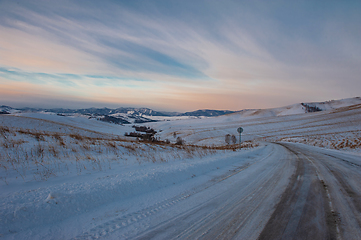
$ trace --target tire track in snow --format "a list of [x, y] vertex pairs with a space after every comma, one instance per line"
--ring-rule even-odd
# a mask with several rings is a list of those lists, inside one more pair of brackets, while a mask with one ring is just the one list
[[337, 223], [335, 221], [336, 218], [330, 196], [323, 177], [321, 177], [319, 171], [310, 156], [303, 153], [298, 149], [291, 145], [281, 143], [280, 145], [284, 147], [296, 157], [297, 165], [296, 171], [291, 178], [288, 186], [282, 195], [280, 202], [277, 205], [274, 212], [259, 237], [259, 239], [339, 239], [339, 232]]
[[[193, 222], [191, 226], [170, 239], [197, 239], [201, 238], [208, 239], [230, 239], [239, 233], [249, 222], [254, 220], [254, 216], [262, 212], [259, 208], [265, 203], [267, 198], [271, 195], [278, 182], [282, 176], [282, 172], [277, 170], [279, 166], [273, 166], [273, 169], [260, 176], [250, 186], [252, 190], [245, 196], [243, 192], [238, 194], [233, 192], [229, 194], [232, 196], [218, 196], [221, 202], [229, 197], [230, 200], [222, 207], [209, 212], [206, 216]], [[197, 215], [192, 212], [185, 214], [184, 218], [188, 217], [192, 215]], [[178, 222], [182, 219], [174, 219], [173, 222]], [[145, 237], [139, 239], [146, 239], [150, 236], [146, 235]]]
[[[212, 186], [229, 178], [237, 174], [255, 164], [268, 158], [272, 154], [272, 150], [267, 156], [259, 159], [254, 159], [251, 161], [226, 173], [216, 177], [204, 184], [194, 188], [190, 191], [185, 192], [172, 198], [165, 200], [149, 207], [133, 213], [130, 213], [121, 217], [116, 218], [99, 225], [91, 229], [87, 232], [81, 235], [74, 238], [75, 239], [96, 239], [103, 238], [116, 231], [125, 229], [133, 225], [137, 225], [136, 230], [138, 233], [141, 229], [144, 231], [149, 227], [146, 223], [142, 225], [141, 222], [150, 217], [173, 206], [186, 199], [193, 195], [205, 190]], [[122, 238], [126, 239], [135, 234], [135, 230], [131, 230], [126, 232], [121, 235]]]
[[[332, 213], [335, 216], [333, 220], [337, 225], [340, 236], [340, 238], [348, 239], [352, 238], [357, 239], [361, 239], [361, 197], [359, 183], [361, 180], [361, 174], [360, 167], [361, 165], [350, 159], [346, 160], [345, 157], [334, 156], [334, 154], [307, 152], [308, 155], [311, 155], [318, 160], [319, 167], [324, 170], [324, 175], [326, 175], [333, 180], [333, 184], [325, 185], [326, 190], [329, 190], [329, 195], [335, 209]], [[332, 161], [330, 161], [330, 157], [332, 157]]]
[[[288, 144], [282, 143], [281, 145], [297, 155], [299, 164], [304, 165], [305, 171], [297, 170], [297, 174], [293, 176], [287, 189], [284, 193], [271, 218], [258, 239], [361, 239], [361, 188], [359, 184], [361, 181], [361, 172], [359, 159], [350, 155], [341, 156], [339, 153], [334, 153], [320, 149], [303, 146], [299, 144]], [[306, 191], [302, 191], [302, 184], [308, 185]], [[311, 184], [306, 184], [305, 179], [311, 179]], [[298, 202], [302, 204], [297, 208]]]

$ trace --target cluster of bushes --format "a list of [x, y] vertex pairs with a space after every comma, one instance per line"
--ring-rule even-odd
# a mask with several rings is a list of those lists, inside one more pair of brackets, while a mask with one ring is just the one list
[[238, 143], [237, 142], [237, 137], [236, 139], [235, 135], [227, 134], [225, 136], [225, 141], [228, 145], [232, 142], [234, 144]]
[[304, 103], [301, 103], [302, 106], [305, 107], [305, 111], [308, 112], [316, 112], [321, 111], [323, 110], [316, 106], [311, 106]]
[[132, 137], [134, 137], [145, 140], [146, 141], [150, 141], [152, 142], [159, 141], [155, 136], [155, 135], [157, 132], [153, 129], [149, 127], [143, 126], [136, 126], [135, 125], [131, 126], [135, 129], [135, 132], [127, 133], [125, 133], [125, 136]]
[[157, 132], [153, 129], [149, 127], [143, 126], [137, 126], [133, 125], [132, 128], [136, 128], [134, 129], [138, 132], [143, 132], [151, 134], [156, 134]]
[[[125, 136], [131, 137], [135, 137], [143, 140], [146, 141], [154, 142], [164, 144], [162, 143], [169, 144], [170, 144], [170, 140], [168, 139], [161, 141], [157, 138], [156, 139], [155, 134], [158, 132], [153, 129], [149, 127], [145, 126], [138, 126], [134, 125], [132, 126], [135, 130], [135, 132], [125, 133]], [[174, 133], [173, 137], [176, 138], [175, 145], [183, 145], [186, 143], [185, 142], [181, 137], [177, 137], [176, 133]]]

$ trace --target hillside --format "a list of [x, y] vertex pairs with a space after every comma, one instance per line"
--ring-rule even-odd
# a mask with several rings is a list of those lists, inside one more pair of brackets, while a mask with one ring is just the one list
[[307, 113], [321, 111], [326, 111], [352, 105], [361, 104], [361, 97], [356, 97], [352, 98], [337, 100], [333, 100], [322, 102], [317, 102], [299, 103], [283, 107], [266, 109], [250, 109], [240, 111], [234, 114], [243, 117], [249, 117], [254, 118], [269, 117], [282, 116]]
[[[163, 112], [157, 111], [147, 108], [118, 108], [114, 109], [104, 108], [72, 109], [53, 108], [55, 109], [29, 108], [21, 108], [17, 109], [7, 106], [0, 106], [0, 114], [13, 114], [34, 117], [34, 113], [49, 115], [55, 115], [63, 117], [78, 117], [99, 120], [105, 122], [122, 125], [127, 124], [140, 124], [159, 121], [186, 120], [187, 119], [214, 117], [229, 115], [237, 117], [239, 116], [243, 118], [256, 118], [282, 116], [329, 110], [361, 103], [361, 98], [357, 97], [348, 99], [325, 101], [327, 102], [320, 102], [300, 103], [278, 108], [264, 109], [249, 109], [237, 111], [221, 110], [214, 110], [206, 109], [183, 113], [171, 112]], [[40, 118], [48, 118], [40, 115], [36, 115]]]
[[[336, 184], [333, 199], [348, 199], [354, 195], [342, 195], [348, 191], [353, 194], [360, 191], [352, 190], [349, 186], [359, 187], [359, 172], [353, 173], [360, 166], [361, 142], [361, 104], [354, 104], [358, 99], [325, 103], [315, 103], [314, 107], [325, 107], [320, 111], [306, 113], [301, 103], [278, 109], [250, 110], [216, 117], [190, 118], [182, 116], [179, 120], [143, 123], [157, 131], [156, 137], [167, 142], [148, 142], [123, 136], [125, 132], [133, 131], [131, 124], [112, 124], [78, 113], [64, 116], [49, 112], [33, 112], [21, 113], [8, 108], [13, 114], [0, 114], [0, 216], [0, 237], [6, 239], [117, 239], [152, 238], [153, 234], [166, 234], [170, 238], [178, 226], [182, 234], [196, 239], [203, 235], [198, 226], [208, 233], [214, 231], [217, 235], [223, 227], [235, 226], [232, 222], [252, 218], [238, 234], [254, 239], [265, 229], [272, 228], [272, 213], [282, 212], [282, 204], [277, 203], [286, 201], [293, 183], [305, 182], [310, 185], [306, 190], [295, 188], [295, 194], [300, 197], [304, 193], [318, 193], [319, 189], [313, 190], [314, 185], [319, 182], [321, 189], [338, 180], [331, 175], [345, 168], [345, 173], [336, 177], [352, 174], [351, 183], [341, 190], [341, 186]], [[240, 125], [244, 129], [241, 146], [225, 144], [225, 134], [238, 136], [236, 130]], [[340, 212], [341, 219], [355, 219], [358, 211], [349, 210]], [[319, 164], [314, 174], [302, 173], [302, 169], [310, 170], [317, 167], [312, 162]], [[295, 202], [305, 202], [307, 206], [320, 202], [309, 200], [300, 201], [296, 197]], [[317, 174], [326, 173], [331, 168], [330, 175], [323, 175], [321, 184]], [[174, 144], [179, 137], [186, 142], [182, 145]], [[308, 146], [304, 144], [333, 149], [327, 150]], [[299, 181], [295, 176], [294, 172], [302, 174]], [[310, 214], [301, 223], [307, 225]], [[190, 225], [188, 219], [195, 223], [191, 225], [192, 231], [187, 231]], [[344, 208], [347, 204], [341, 203], [335, 206]], [[291, 214], [294, 208], [290, 206], [287, 210]], [[323, 213], [316, 218], [323, 220]], [[320, 155], [325, 161], [320, 164]], [[340, 163], [334, 166], [335, 159]], [[322, 165], [332, 163], [326, 168]], [[325, 208], [319, 203], [319, 209]], [[306, 182], [309, 176], [314, 177]]]
[[[173, 139], [175, 135], [184, 138], [186, 142], [190, 144], [211, 145], [218, 145], [225, 144], [225, 135], [228, 134], [238, 136], [237, 130], [238, 126], [243, 128], [242, 139], [245, 141], [249, 140], [280, 141], [290, 141], [303, 142], [319, 146], [339, 149], [343, 148], [350, 149], [359, 148], [361, 140], [361, 102], [359, 98], [320, 103], [314, 103], [314, 106], [319, 106], [326, 110], [306, 113], [301, 103], [281, 108], [258, 110], [246, 110], [241, 112], [214, 118], [198, 119], [192, 119], [174, 122], [166, 122], [150, 123], [149, 126], [161, 130], [160, 137], [163, 139]], [[354, 105], [348, 105], [359, 102]]]

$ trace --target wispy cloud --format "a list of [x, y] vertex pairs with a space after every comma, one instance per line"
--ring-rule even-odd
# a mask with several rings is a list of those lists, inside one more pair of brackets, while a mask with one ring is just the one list
[[[89, 99], [97, 92], [104, 92], [99, 101], [134, 104], [150, 103], [156, 107], [167, 98], [174, 103], [169, 108], [183, 108], [192, 101], [201, 108], [228, 108], [237, 109], [251, 106], [255, 101], [261, 108], [294, 101], [321, 100], [329, 98], [350, 97], [359, 94], [356, 89], [361, 86], [359, 66], [361, 62], [360, 29], [361, 18], [357, 10], [361, 10], [360, 4], [355, 1], [348, 5], [338, 2], [322, 3], [278, 1], [274, 2], [262, 1], [247, 2], [237, 1], [175, 1], [90, 1], [82, 2], [66, 1], [58, 2], [38, 1], [2, 1], [0, 5], [0, 67], [1, 83], [9, 86], [17, 80], [46, 87], [53, 86], [60, 96], [65, 93], [64, 85], [72, 90], [75, 98]], [[128, 99], [118, 97], [116, 92], [127, 92]], [[270, 99], [265, 104], [253, 99], [266, 97]], [[116, 91], [109, 91], [108, 86], [113, 86]], [[209, 96], [222, 96], [221, 100]], [[184, 104], [179, 103], [178, 99], [183, 99]]]

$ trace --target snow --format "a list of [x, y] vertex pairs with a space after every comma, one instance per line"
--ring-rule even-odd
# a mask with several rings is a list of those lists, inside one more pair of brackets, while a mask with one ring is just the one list
[[[4, 239], [93, 239], [103, 235], [115, 239], [134, 236], [147, 228], [151, 222], [156, 223], [161, 209], [168, 209], [167, 214], [181, 213], [183, 208], [190, 208], [211, 197], [215, 189], [221, 192], [231, 188], [233, 172], [243, 171], [236, 176], [245, 183], [251, 184], [261, 172], [267, 173], [284, 153], [266, 141], [285, 141], [317, 146], [341, 155], [346, 151], [351, 152], [355, 157], [360, 156], [361, 130], [361, 113], [360, 98], [314, 104], [325, 111], [310, 113], [305, 113], [300, 103], [281, 108], [261, 110], [245, 110], [239, 113], [210, 118], [168, 117], [163, 121], [145, 124], [159, 131], [157, 137], [175, 142], [175, 136], [183, 138], [187, 144], [193, 144], [211, 146], [224, 146], [224, 136], [229, 133], [238, 136], [237, 128], [243, 126], [242, 140], [260, 143], [258, 147], [233, 151], [214, 148], [186, 147], [176, 147], [172, 145], [157, 145], [139, 142], [123, 137], [125, 132], [133, 131], [130, 125], [117, 125], [89, 119], [83, 115], [64, 116], [48, 113], [15, 113], [8, 115], [0, 115], [0, 237]], [[270, 195], [269, 206], [273, 206], [280, 192], [287, 184], [286, 174]], [[215, 179], [224, 179], [221, 185], [215, 185]], [[292, 166], [286, 166], [292, 172]], [[202, 194], [194, 195], [202, 190]]]
[[[132, 131], [131, 125], [123, 125], [111, 124], [99, 121], [94, 118], [89, 119], [89, 116], [79, 114], [75, 114], [70, 116], [60, 116], [56, 114], [52, 113], [19, 113], [14, 116], [25, 117], [31, 119], [38, 119], [45, 120], [44, 124], [48, 123], [51, 124], [72, 126], [72, 127], [85, 130], [89, 130], [95, 132], [99, 132], [114, 135], [124, 136], [124, 133]], [[48, 130], [43, 128], [42, 124], [41, 126], [36, 126], [37, 128], [41, 127], [42, 128], [37, 130]], [[53, 129], [48, 129], [53, 131]], [[49, 127], [52, 128], [52, 126]]]
[[354, 98], [350, 98], [338, 100], [332, 100], [324, 102], [307, 103], [308, 105], [313, 106], [319, 107], [320, 109], [325, 110], [337, 109], [338, 108], [350, 106], [354, 105], [361, 104], [361, 99], [360, 97], [356, 97]]
[[[157, 199], [158, 190], [176, 186], [181, 187], [170, 191], [184, 191], [193, 186], [209, 180], [209, 175], [225, 172], [235, 164], [241, 164], [238, 157], [238, 151], [226, 155], [219, 153], [207, 157], [183, 158], [177, 161], [173, 158], [166, 163], [158, 163], [146, 162], [139, 164], [129, 160], [112, 166], [112, 169], [107, 169], [103, 171], [93, 171], [88, 174], [79, 175], [71, 172], [65, 175], [47, 179], [47, 181], [33, 181], [28, 178], [25, 182], [8, 179], [9, 185], [2, 183], [1, 202], [1, 224], [0, 233], [4, 239], [36, 239], [41, 238], [54, 239], [59, 238], [58, 232], [55, 236], [52, 228], [68, 222], [76, 222], [83, 218], [88, 222], [97, 217], [97, 213], [93, 213], [93, 208], [101, 214], [110, 210], [107, 205], [112, 206], [117, 202], [117, 208], [126, 206], [130, 208], [131, 203], [140, 199], [145, 195], [150, 196], [155, 203], [161, 199], [169, 192], [161, 194], [159, 200]], [[81, 233], [78, 228], [68, 232], [62, 228], [60, 238], [69, 238]], [[243, 151], [242, 154], [252, 156], [256, 150]], [[196, 183], [184, 183], [200, 175]], [[122, 207], [122, 213], [128, 213]], [[92, 218], [86, 218], [91, 213]]]
[[[149, 123], [152, 128], [163, 130], [158, 135], [163, 139], [167, 139], [174, 141], [173, 137], [174, 133], [185, 140], [188, 144], [209, 145], [220, 145], [224, 144], [224, 135], [231, 134], [238, 136], [237, 130], [238, 126], [243, 128], [242, 138], [245, 142], [246, 140], [289, 141], [306, 142], [310, 144], [331, 148], [353, 150], [357, 151], [360, 147], [361, 135], [361, 105], [351, 105], [354, 107], [344, 107], [349, 102], [354, 103], [348, 99], [346, 102], [337, 103], [341, 108], [327, 110], [319, 112], [297, 114], [283, 115], [287, 109], [291, 111], [296, 106], [283, 108], [282, 114], [275, 114], [276, 110], [272, 109], [258, 110], [256, 115], [253, 109], [239, 113], [211, 118], [186, 120], [182, 121]], [[335, 107], [336, 103], [331, 106]]]

